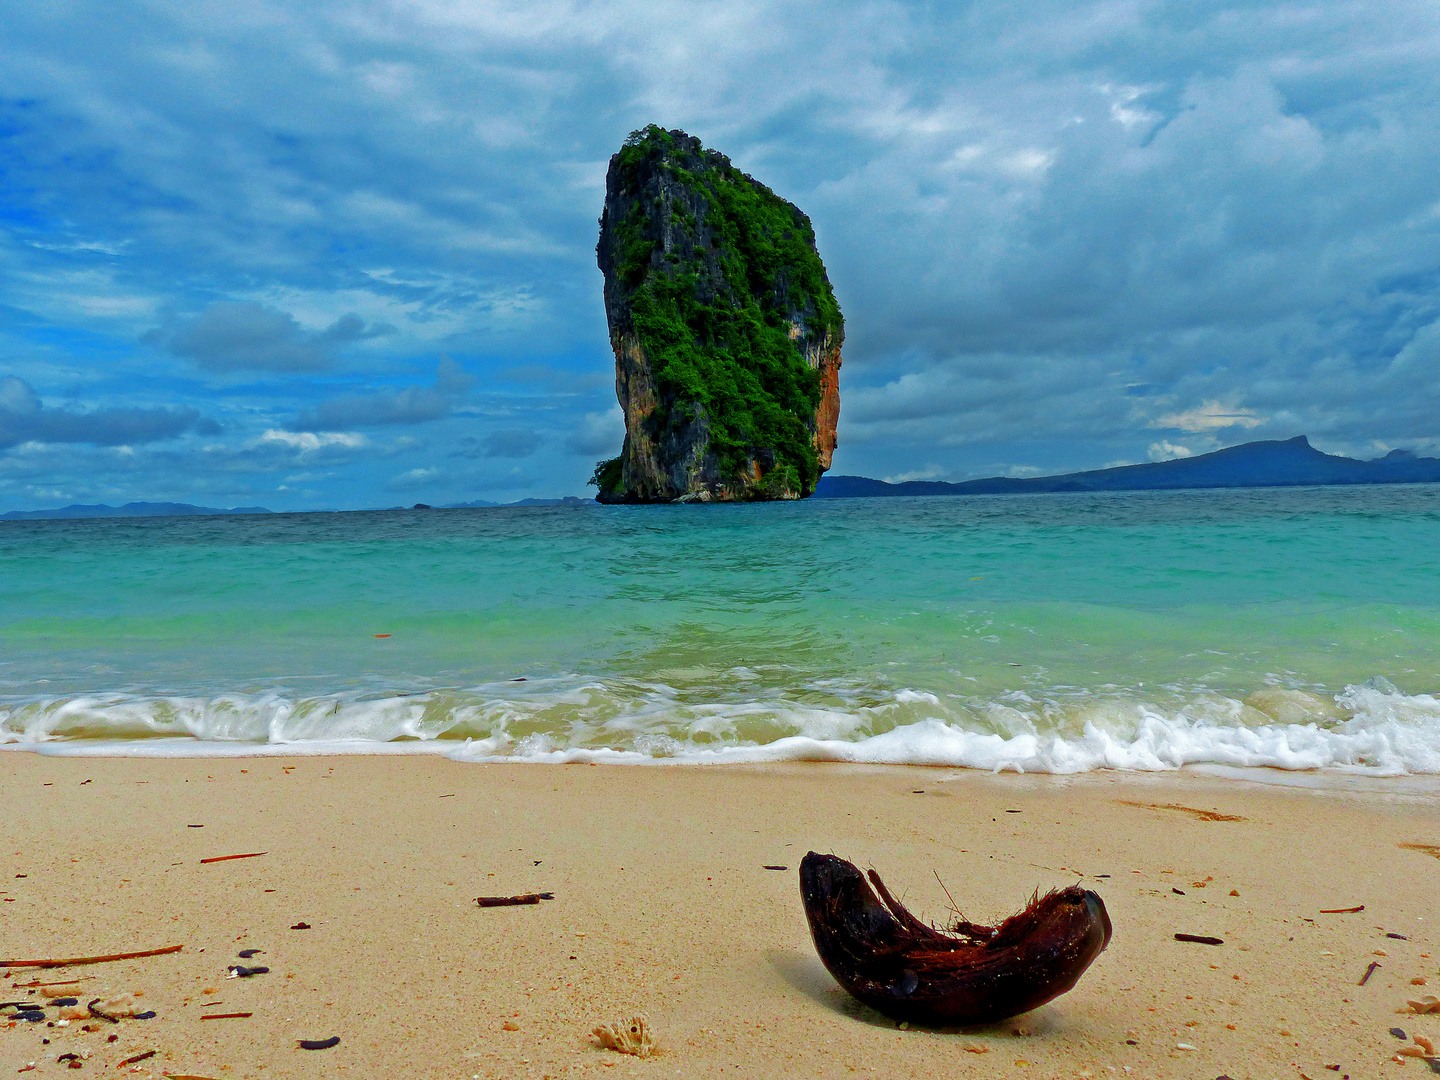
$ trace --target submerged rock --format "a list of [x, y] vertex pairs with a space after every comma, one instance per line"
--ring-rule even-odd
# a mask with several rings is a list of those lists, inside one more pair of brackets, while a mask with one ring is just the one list
[[626, 436], [621, 456], [598, 464], [594, 479], [602, 502], [730, 501], [804, 498], [829, 466], [836, 443], [843, 320], [818, 252], [808, 216], [689, 135], [653, 126], [633, 133], [610, 163], [596, 259], [605, 277], [604, 300], [617, 369], [617, 396], [625, 414]]

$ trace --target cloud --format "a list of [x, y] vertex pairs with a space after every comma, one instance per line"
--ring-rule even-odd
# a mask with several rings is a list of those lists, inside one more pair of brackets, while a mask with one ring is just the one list
[[458, 364], [446, 355], [441, 359], [437, 367], [435, 389], [439, 392], [457, 396], [470, 392], [476, 380]]
[[501, 381], [525, 385], [542, 387], [551, 392], [573, 394], [577, 392], [614, 387], [613, 371], [608, 368], [600, 371], [579, 371], [554, 367], [542, 364], [527, 364], [506, 368], [496, 373], [496, 378]]
[[294, 426], [302, 430], [334, 430], [348, 427], [419, 423], [439, 419], [449, 414], [452, 402], [449, 396], [433, 388], [412, 386], [395, 390], [343, 397], [322, 403], [313, 410], [297, 417]]
[[274, 445], [297, 451], [303, 454], [331, 448], [357, 449], [368, 445], [369, 441], [363, 434], [344, 432], [296, 432], [277, 430], [267, 430], [256, 441], [256, 445], [263, 446]]
[[928, 466], [922, 469], [909, 471], [887, 476], [881, 478], [887, 483], [896, 484], [914, 481], [921, 481], [943, 479], [946, 475], [944, 470], [934, 466]]
[[928, 448], [1012, 444], [1044, 437], [1055, 440], [1076, 439], [1133, 425], [1144, 413], [1145, 403], [1119, 392], [1106, 392], [1116, 384], [1107, 357], [1080, 363], [1052, 355], [1031, 355], [1023, 365], [1003, 352], [966, 358], [965, 362], [928, 362], [919, 370], [906, 372], [880, 385], [853, 387], [847, 395], [842, 391], [840, 447], [881, 443]]
[[301, 413], [291, 426], [298, 431], [331, 431], [354, 427], [425, 423], [449, 416], [458, 397], [468, 392], [474, 381], [457, 363], [445, 356], [439, 363], [434, 384], [430, 387], [410, 386], [342, 397], [323, 402], [312, 410]]
[[202, 434], [214, 434], [220, 429], [214, 421], [202, 417], [196, 409], [134, 408], [101, 408], [83, 412], [45, 407], [31, 385], [17, 376], [0, 376], [0, 451], [27, 442], [114, 446], [144, 444], [175, 438], [192, 431]]
[[296, 432], [279, 429], [268, 429], [237, 444], [220, 442], [203, 445], [192, 452], [164, 459], [170, 466], [191, 476], [209, 473], [268, 473], [324, 466], [342, 466], [380, 456], [388, 456], [388, 448], [376, 445], [364, 434], [356, 432]]
[[431, 467], [417, 467], [392, 478], [386, 485], [387, 490], [394, 491], [409, 491], [432, 486], [441, 474], [439, 469]]
[[490, 433], [481, 440], [484, 457], [517, 459], [532, 456], [540, 446], [542, 441], [537, 432], [521, 429], [508, 429]]
[[1257, 416], [1253, 410], [1238, 408], [1211, 399], [1186, 412], [1161, 416], [1151, 421], [1149, 426], [1155, 428], [1171, 428], [1197, 433], [1237, 427], [1245, 429], [1260, 427], [1269, 422], [1268, 418]]
[[1149, 445], [1148, 452], [1149, 461], [1158, 462], [1193, 457], [1195, 452], [1183, 444], [1176, 444], [1166, 440]]
[[617, 405], [603, 412], [589, 412], [580, 418], [565, 443], [566, 450], [572, 454], [590, 456], [606, 454], [612, 457], [619, 453], [625, 436], [624, 415]]
[[[561, 433], [534, 454], [554, 478], [618, 447], [601, 434], [613, 369], [593, 252], [606, 161], [629, 130], [652, 120], [692, 130], [809, 213], [847, 321], [838, 470], [896, 476], [930, 464], [956, 476], [1028, 461], [1059, 470], [1144, 458], [1159, 433], [1224, 435], [1281, 437], [1305, 432], [1336, 446], [1422, 445], [1440, 416], [1440, 212], [1440, 29], [1428, 2], [1189, 5], [1091, 0], [919, 4], [869, 0], [791, 3], [504, 0], [483, 4], [316, 1], [276, 19], [270, 0], [138, 8], [114, 34], [75, 36], [74, 25], [110, 25], [101, 0], [72, 0], [58, 23], [43, 5], [15, 5], [0, 44], [0, 146], [8, 175], [0, 249], [0, 354], [42, 366], [14, 370], [35, 384], [120, 386], [102, 408], [152, 407], [153, 361], [133, 344], [160, 321], [156, 342], [205, 372], [324, 372], [388, 324], [396, 358], [452, 352], [483, 380], [485, 413]], [[303, 377], [248, 394], [175, 383], [173, 398], [250, 433], [268, 428], [418, 423], [454, 412], [444, 385], [405, 387], [400, 366], [367, 355], [373, 382], [323, 406]], [[398, 471], [363, 457], [327, 483], [354, 500]], [[164, 325], [165, 311], [200, 312]]]
[[449, 457], [471, 459], [507, 458], [516, 459], [532, 456], [544, 444], [544, 439], [538, 432], [527, 429], [500, 429], [483, 436], [464, 436], [459, 441], [459, 448], [450, 453]]
[[389, 324], [366, 325], [356, 313], [346, 313], [320, 332], [308, 332], [287, 312], [255, 302], [219, 302], [210, 304], [198, 317], [146, 334], [146, 340], [195, 363], [199, 367], [212, 372], [261, 371], [284, 373], [306, 373], [326, 370], [333, 365], [337, 350], [344, 345], [396, 332]]

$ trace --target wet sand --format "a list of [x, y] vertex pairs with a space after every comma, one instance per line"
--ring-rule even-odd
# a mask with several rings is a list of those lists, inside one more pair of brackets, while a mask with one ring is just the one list
[[[0, 1000], [23, 998], [19, 984], [74, 979], [80, 1001], [129, 990], [156, 1018], [62, 1026], [0, 1022], [0, 1068], [42, 1075], [253, 1077], [688, 1077], [1159, 1076], [1244, 1078], [1431, 1075], [1421, 1062], [1394, 1063], [1392, 1026], [1440, 1040], [1440, 1015], [1397, 1015], [1406, 998], [1440, 990], [1440, 846], [1440, 798], [1424, 784], [1369, 784], [1356, 791], [1301, 790], [1192, 775], [1041, 777], [813, 764], [744, 768], [469, 765], [433, 758], [76, 759], [0, 753], [7, 808], [0, 882], [0, 953], [12, 960], [185, 946], [179, 953], [83, 967], [7, 970]], [[999, 921], [1039, 890], [1081, 882], [1103, 896], [1115, 928], [1113, 942], [1072, 992], [1024, 1017], [965, 1031], [904, 1030], [846, 997], [815, 959], [798, 898], [797, 863], [812, 848], [875, 867], [915, 913], [941, 923], [951, 915], [936, 873], [970, 920]], [[662, 1052], [644, 1061], [598, 1048], [590, 1029], [635, 1013], [647, 1015]], [[474, 897], [547, 891], [556, 899], [533, 906], [479, 909]], [[235, 963], [268, 966], [266, 974], [226, 980]], [[1174, 941], [1176, 931], [1225, 939], [1215, 947]], [[296, 1040], [335, 1037], [337, 1047], [307, 1052]], [[258, 857], [202, 864], [203, 858], [262, 851]], [[154, 1048], [155, 1056], [117, 1069], [118, 1062]], [[55, 1059], [81, 1053], [83, 1072]]]

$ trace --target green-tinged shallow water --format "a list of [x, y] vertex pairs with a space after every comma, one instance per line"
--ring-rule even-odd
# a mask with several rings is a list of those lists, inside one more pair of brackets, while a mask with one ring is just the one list
[[848, 500], [738, 506], [529, 508], [194, 518], [3, 522], [0, 534], [0, 740], [55, 749], [132, 750], [180, 752], [217, 741], [317, 749], [418, 739], [462, 757], [757, 759], [813, 756], [1049, 769], [1164, 767], [1189, 761], [1440, 773], [1440, 559], [1440, 485], [1392, 487]]

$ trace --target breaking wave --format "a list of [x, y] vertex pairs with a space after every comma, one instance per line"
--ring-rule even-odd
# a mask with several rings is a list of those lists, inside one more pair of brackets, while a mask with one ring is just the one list
[[804, 694], [725, 701], [699, 701], [664, 684], [567, 677], [408, 694], [340, 694], [303, 697], [269, 693], [174, 696], [121, 693], [0, 701], [0, 747], [64, 755], [193, 756], [430, 753], [473, 762], [742, 763], [813, 761], [963, 767], [983, 770], [1070, 774], [1102, 769], [1161, 771], [1196, 765], [1335, 771], [1380, 776], [1440, 773], [1440, 697], [1404, 694], [1379, 677], [1330, 697], [1269, 685], [1242, 699], [1213, 692], [1175, 693], [1164, 699], [1132, 692], [1073, 691], [1036, 698], [1019, 691], [989, 701], [913, 690], [878, 691], [840, 685], [813, 686]]

